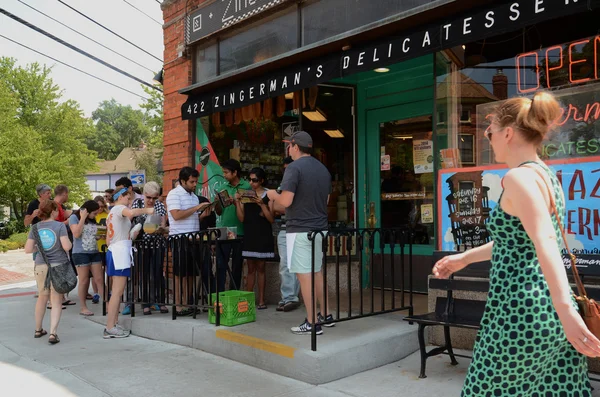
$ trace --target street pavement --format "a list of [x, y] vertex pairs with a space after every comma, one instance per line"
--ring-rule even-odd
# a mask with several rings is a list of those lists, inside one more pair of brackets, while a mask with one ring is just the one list
[[[292, 397], [309, 396], [314, 397], [433, 396], [459, 396], [469, 360], [459, 358], [459, 366], [450, 366], [448, 356], [436, 356], [428, 360], [427, 379], [418, 379], [419, 354], [415, 353], [404, 360], [327, 384], [316, 386], [274, 374], [194, 349], [133, 336], [124, 339], [106, 340], [102, 338], [103, 326], [78, 315], [79, 304], [64, 309], [58, 332], [61, 342], [56, 345], [48, 345], [47, 338], [33, 339], [34, 323], [33, 317], [35, 289], [31, 283], [0, 286], [0, 396], [74, 396], [97, 397], [118, 396], [204, 396]], [[101, 315], [101, 306], [89, 304], [97, 317]], [[49, 327], [49, 311], [44, 320], [44, 329]], [[600, 390], [593, 396], [600, 397]]]

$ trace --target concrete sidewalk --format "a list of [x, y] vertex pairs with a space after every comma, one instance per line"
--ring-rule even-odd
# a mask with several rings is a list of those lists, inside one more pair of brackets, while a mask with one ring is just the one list
[[[134, 336], [118, 340], [102, 340], [103, 326], [78, 315], [80, 306], [71, 306], [64, 310], [59, 330], [61, 342], [53, 347], [47, 343], [47, 338], [33, 339], [33, 313], [35, 300], [32, 296], [32, 287], [0, 291], [0, 394], [8, 396], [82, 396], [86, 397], [107, 396], [224, 396], [297, 397], [309, 395], [313, 397], [388, 397], [401, 395], [414, 396], [459, 396], [469, 360], [459, 359], [460, 365], [453, 367], [446, 356], [437, 356], [428, 360], [428, 379], [418, 379], [419, 355], [415, 353], [398, 362], [319, 386], [315, 386], [258, 369], [194, 349], [146, 339]], [[100, 316], [100, 305], [88, 305]], [[48, 328], [49, 316], [47, 312], [43, 328]], [[600, 391], [593, 396], [600, 397]]]
[[[419, 363], [418, 355], [414, 354], [399, 362], [320, 386], [315, 386], [274, 374], [190, 348], [149, 340], [134, 336], [118, 340], [102, 340], [103, 327], [78, 315], [79, 306], [71, 306], [64, 310], [59, 329], [60, 343], [51, 347], [47, 342], [47, 338], [33, 339], [33, 312], [35, 300], [32, 295], [4, 296], [34, 291], [28, 288], [5, 290], [0, 293], [0, 394], [31, 396], [40, 394], [55, 396], [159, 396], [163, 395], [182, 396], [212, 395], [227, 396], [295, 397], [309, 394], [314, 397], [371, 396], [397, 396], [400, 389], [414, 396], [445, 395], [458, 395], [468, 362], [464, 359], [458, 367], [450, 367], [446, 357], [433, 358], [429, 366], [428, 379], [419, 381], [417, 374]], [[91, 305], [97, 316], [101, 314], [99, 305]], [[48, 312], [43, 326], [47, 329], [50, 316]]]

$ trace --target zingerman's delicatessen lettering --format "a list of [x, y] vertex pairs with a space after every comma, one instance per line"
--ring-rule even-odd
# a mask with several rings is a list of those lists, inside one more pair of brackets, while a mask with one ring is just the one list
[[417, 31], [393, 35], [386, 40], [374, 43], [363, 48], [332, 54], [327, 57], [298, 65], [268, 76], [252, 81], [224, 88], [213, 92], [190, 97], [182, 106], [182, 118], [187, 119], [194, 119], [225, 110], [249, 105], [267, 99], [327, 82], [333, 79], [392, 64], [408, 59], [431, 53], [477, 39], [481, 39], [534, 24], [538, 21], [545, 20], [583, 11], [587, 8], [587, 2], [583, 0], [544, 0], [526, 1], [522, 0], [492, 6], [474, 11], [455, 19], [442, 22]]

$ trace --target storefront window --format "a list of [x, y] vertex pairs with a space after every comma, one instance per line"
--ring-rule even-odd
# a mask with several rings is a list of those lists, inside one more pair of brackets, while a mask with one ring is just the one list
[[561, 24], [574, 22], [573, 26], [588, 26], [587, 23], [575, 23], [574, 19], [583, 16], [565, 17], [565, 22], [551, 21], [537, 25], [534, 29], [528, 29], [485, 40], [465, 44], [437, 54], [436, 60], [437, 78], [437, 131], [439, 142], [442, 168], [464, 167], [493, 164], [494, 160], [488, 141], [482, 135], [489, 122], [489, 116], [501, 101], [516, 96], [532, 97], [540, 89], [552, 90], [564, 110], [554, 130], [543, 144], [540, 155], [544, 160], [555, 160], [600, 155], [600, 91], [600, 36], [585, 30], [562, 35], [552, 32], [556, 26], [567, 26]]
[[217, 43], [201, 46], [200, 46], [195, 49], [194, 58], [195, 69], [194, 78], [194, 83], [204, 81], [214, 77], [217, 75]]
[[[550, 90], [561, 106], [562, 113], [540, 148], [539, 155], [556, 173], [562, 185], [566, 201], [566, 214], [563, 221], [571, 249], [578, 253], [597, 253], [600, 231], [598, 165], [600, 153], [600, 37], [597, 31], [597, 22], [600, 14], [597, 10], [545, 22], [529, 28], [484, 40], [470, 42], [436, 54], [436, 127], [441, 201], [438, 205], [441, 222], [439, 229], [440, 248], [446, 250], [462, 249], [480, 245], [490, 240], [486, 229], [491, 209], [498, 205], [503, 188], [501, 181], [508, 169], [496, 165], [493, 153], [483, 131], [489, 126], [489, 117], [503, 100], [519, 96], [531, 98], [540, 90]], [[556, 29], [561, 26], [573, 26], [571, 30]]]
[[232, 36], [223, 37], [220, 42], [220, 70], [221, 74], [257, 63], [297, 48], [298, 44], [298, 25], [296, 9], [292, 8], [281, 14], [277, 14], [269, 19], [261, 20], [242, 31], [235, 31]]
[[375, 7], [372, 0], [320, 0], [304, 6], [302, 11], [303, 15], [303, 45], [308, 45], [383, 19], [431, 3], [431, 0], [378, 0]]
[[261, 167], [266, 171], [267, 179], [265, 184], [267, 188], [274, 189], [280, 186], [284, 171], [283, 161], [287, 154], [287, 144], [283, 142], [300, 129], [301, 115], [304, 130], [310, 133], [313, 139], [313, 155], [327, 167], [332, 176], [331, 194], [328, 207], [328, 219], [332, 228], [354, 227], [354, 120], [352, 114], [353, 90], [346, 87], [318, 86], [300, 92], [292, 93], [249, 106], [211, 115], [200, 119], [197, 124], [196, 161], [197, 168], [201, 171], [202, 195], [212, 199], [224, 183], [219, 163], [230, 158], [241, 161], [242, 177], [247, 178], [252, 168]]

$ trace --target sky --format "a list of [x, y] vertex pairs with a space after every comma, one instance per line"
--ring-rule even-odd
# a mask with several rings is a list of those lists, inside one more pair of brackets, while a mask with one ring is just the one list
[[[154, 76], [162, 67], [162, 62], [145, 53], [107, 31], [55, 0], [1, 0], [0, 7], [75, 46], [151, 84]], [[128, 2], [162, 23], [162, 12], [157, 0], [81, 0], [62, 0], [66, 3], [162, 60], [164, 51], [162, 26], [130, 6]], [[101, 101], [113, 98], [120, 103], [136, 107], [143, 102], [142, 98], [90, 77], [0, 37], [0, 55], [16, 58], [19, 65], [24, 66], [29, 63], [36, 62], [52, 67], [51, 78], [64, 91], [61, 100], [72, 99], [79, 103], [86, 116], [90, 116]], [[34, 49], [142, 96], [146, 96], [139, 83], [108, 68], [68, 48], [0, 13], [0, 34]], [[87, 39], [28, 7], [23, 2], [101, 43], [107, 47], [145, 66], [148, 70], [131, 62]]]

